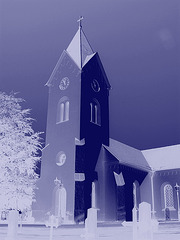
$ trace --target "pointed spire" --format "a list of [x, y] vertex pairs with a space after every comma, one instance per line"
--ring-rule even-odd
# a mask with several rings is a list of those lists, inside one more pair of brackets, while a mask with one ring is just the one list
[[93, 51], [82, 29], [82, 23], [83, 17], [81, 16], [77, 22], [79, 22], [79, 28], [77, 32], [66, 50], [71, 57], [78, 66], [81, 70], [85, 64], [90, 60], [95, 53]]

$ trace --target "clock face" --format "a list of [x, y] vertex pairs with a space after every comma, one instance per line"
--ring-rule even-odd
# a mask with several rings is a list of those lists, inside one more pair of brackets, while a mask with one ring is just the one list
[[64, 77], [60, 82], [59, 86], [60, 90], [64, 90], [67, 89], [68, 85], [69, 87], [70, 81], [68, 77]]
[[65, 153], [61, 151], [61, 152], [58, 153], [56, 159], [56, 164], [59, 166], [61, 166], [65, 163], [66, 159], [66, 154]]
[[100, 86], [97, 80], [95, 79], [94, 78], [91, 84], [92, 89], [96, 92], [99, 92], [100, 90]]

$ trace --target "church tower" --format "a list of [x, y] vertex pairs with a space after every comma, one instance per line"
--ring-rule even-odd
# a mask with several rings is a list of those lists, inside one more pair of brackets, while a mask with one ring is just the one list
[[64, 50], [53, 71], [47, 83], [49, 90], [48, 110], [46, 136], [46, 146], [43, 151], [42, 155], [41, 174], [38, 185], [36, 209], [43, 210], [45, 213], [49, 211], [54, 215], [61, 218], [63, 220], [68, 219], [72, 221], [80, 221], [85, 219], [87, 209], [91, 207], [91, 190], [92, 182], [98, 178], [95, 168], [102, 144], [109, 145], [109, 112], [108, 99], [110, 86], [104, 70], [97, 52], [93, 51], [82, 29], [80, 18], [79, 23], [79, 28], [66, 50]]

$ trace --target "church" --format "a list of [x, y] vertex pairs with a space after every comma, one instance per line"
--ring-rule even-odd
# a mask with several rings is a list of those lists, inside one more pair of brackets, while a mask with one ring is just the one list
[[180, 220], [179, 202], [180, 168], [180, 145], [169, 146], [165, 147], [141, 151], [110, 138], [109, 135], [109, 97], [111, 86], [104, 69], [98, 53], [93, 51], [82, 28], [80, 19], [78, 30], [66, 50], [64, 50], [57, 63], [46, 85], [49, 90], [48, 109], [46, 135], [46, 145], [42, 152], [41, 174], [37, 184], [39, 189], [36, 192], [36, 203], [33, 204], [33, 215], [36, 221], [46, 221], [50, 215], [54, 215], [60, 223], [76, 222], [76, 223], [84, 221], [87, 216], [87, 210], [93, 206], [98, 209], [98, 221], [132, 221], [132, 210], [134, 207], [138, 210], [139, 204], [144, 201], [151, 204], [152, 217], [158, 220]]

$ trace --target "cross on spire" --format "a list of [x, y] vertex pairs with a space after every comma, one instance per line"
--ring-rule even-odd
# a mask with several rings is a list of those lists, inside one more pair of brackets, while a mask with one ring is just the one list
[[84, 16], [80, 16], [80, 18], [76, 21], [79, 22], [79, 28], [82, 28], [82, 24], [81, 23], [84, 18], [82, 17]]
[[76, 33], [74, 37], [66, 50], [67, 52], [74, 61], [78, 66], [81, 69], [92, 57], [94, 53], [82, 29], [81, 22], [83, 19], [83, 17], [81, 15], [77, 21], [79, 25], [78, 31]]

